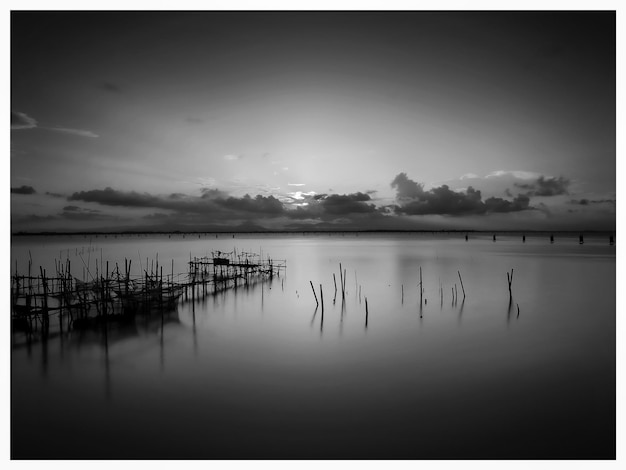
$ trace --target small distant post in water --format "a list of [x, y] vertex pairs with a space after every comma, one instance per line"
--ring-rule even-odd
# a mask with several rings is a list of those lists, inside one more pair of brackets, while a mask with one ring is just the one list
[[609, 241], [610, 245], [613, 245], [614, 243], [614, 236], [612, 235], [610, 235], [610, 239]]
[[465, 234], [465, 239], [466, 243], [468, 240], [468, 236], [469, 235]]
[[365, 308], [366, 312], [365, 327], [369, 326], [368, 325], [368, 305], [367, 298], [365, 295]]
[[550, 236], [550, 243], [554, 243], [554, 236], [552, 233]]
[[579, 244], [584, 244], [584, 239], [582, 234], [580, 235], [579, 236]]
[[519, 306], [520, 305], [516, 303], [517, 309], [517, 317], [519, 317], [520, 311]]
[[523, 235], [522, 238], [523, 243], [525, 243], [526, 237], [527, 236]]
[[507, 271], [508, 290], [509, 288], [510, 299], [512, 299], [512, 287], [513, 273], [513, 269], [512, 267], [510, 275]]
[[493, 234], [493, 242], [496, 242], [496, 234]]
[[320, 297], [322, 309], [322, 317], [324, 312], [324, 308], [323, 295], [322, 284], [320, 284]]

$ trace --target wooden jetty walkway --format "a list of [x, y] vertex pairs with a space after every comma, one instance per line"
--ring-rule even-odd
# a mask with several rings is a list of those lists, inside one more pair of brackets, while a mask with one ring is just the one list
[[69, 329], [118, 317], [173, 309], [180, 299], [193, 301], [229, 289], [235, 289], [270, 280], [286, 269], [286, 260], [262, 259], [259, 254], [232, 251], [227, 253], [219, 251], [212, 252], [211, 256], [189, 258], [187, 273], [173, 273], [173, 259], [169, 275], [163, 273], [164, 267], [157, 261], [147, 262], [140, 275], [131, 275], [132, 260], [125, 259], [123, 270], [117, 264], [101, 263], [100, 273], [97, 266], [94, 276], [87, 270], [87, 279], [83, 270], [83, 280], [72, 275], [70, 260], [55, 262], [56, 272], [50, 276], [41, 266], [38, 272], [32, 273], [32, 261], [29, 262], [27, 275], [16, 272], [11, 277], [12, 332], [21, 331], [30, 334], [36, 331], [47, 334], [50, 328], [51, 316], [58, 316], [58, 328], [62, 334], [64, 328]]

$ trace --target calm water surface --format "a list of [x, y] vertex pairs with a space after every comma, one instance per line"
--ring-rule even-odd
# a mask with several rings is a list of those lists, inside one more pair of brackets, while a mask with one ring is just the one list
[[[615, 249], [605, 237], [587, 237], [583, 246], [576, 238], [558, 237], [553, 245], [546, 237], [503, 236], [495, 243], [488, 236], [446, 236], [428, 234], [342, 235], [219, 235], [126, 236], [14, 237], [12, 241], [12, 271], [25, 272], [30, 254], [33, 264], [54, 272], [54, 259], [70, 259], [75, 277], [94, 271], [96, 260], [124, 265], [124, 258], [131, 259], [135, 274], [157, 255], [166, 272], [184, 273], [189, 256], [210, 255], [212, 250], [258, 252], [287, 261], [287, 272], [267, 283], [228, 291], [194, 302], [179, 302], [174, 312], [136, 318], [130, 323], [109, 326], [106, 344], [101, 330], [69, 332], [29, 344], [17, 334], [12, 341], [11, 445], [13, 458], [342, 458], [354, 459], [487, 458], [615, 458]], [[324, 292], [324, 312], [316, 307], [309, 281]], [[341, 297], [339, 262], [347, 272], [345, 301]], [[511, 304], [505, 274], [514, 268]], [[424, 289], [420, 306], [420, 267]], [[339, 288], [335, 301], [333, 272]], [[369, 312], [366, 326], [365, 297]], [[463, 278], [464, 298], [458, 272]]]

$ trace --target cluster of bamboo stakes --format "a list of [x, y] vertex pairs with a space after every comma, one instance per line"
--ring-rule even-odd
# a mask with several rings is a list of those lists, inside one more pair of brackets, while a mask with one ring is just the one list
[[19, 274], [16, 261], [15, 274], [11, 276], [11, 296], [13, 331], [22, 330], [30, 335], [40, 329], [42, 334], [48, 334], [51, 315], [58, 315], [58, 329], [62, 333], [64, 328], [75, 328], [116, 316], [150, 312], [154, 308], [162, 312], [173, 308], [179, 298], [192, 301], [231, 288], [236, 289], [240, 286], [248, 286], [280, 275], [281, 270], [287, 269], [285, 260], [262, 259], [260, 255], [234, 251], [229, 253], [213, 252], [212, 257], [190, 258], [187, 273], [175, 274], [173, 259], [170, 274], [164, 274], [163, 265], [159, 265], [158, 257], [150, 262], [146, 259], [146, 266], [141, 265], [141, 275], [132, 275], [132, 260], [125, 259], [123, 273], [116, 262], [113, 270], [108, 263], [96, 262], [95, 273], [90, 272], [89, 265], [83, 266], [83, 279], [89, 280], [81, 280], [73, 276], [69, 257], [65, 262], [55, 261], [56, 273], [51, 276], [40, 266], [38, 275], [32, 272], [32, 258], [28, 263], [28, 274]]
[[[511, 309], [512, 305], [513, 298], [512, 291], [513, 273], [514, 271], [512, 267], [510, 273], [507, 272], [507, 279], [509, 294], [509, 314]], [[517, 316], [519, 317], [520, 312], [519, 305], [520, 304], [516, 304], [517, 308]]]
[[[316, 304], [315, 314], [321, 304], [322, 323], [323, 325], [324, 313], [323, 290], [323, 286], [320, 282], [319, 287], [320, 297], [318, 298], [313, 281], [309, 280], [310, 284]], [[345, 307], [345, 300], [346, 290], [345, 285], [347, 277], [346, 269], [339, 263], [340, 282], [342, 299], [342, 314]], [[422, 269], [420, 265], [419, 272], [420, 277], [418, 286], [420, 297], [420, 317], [422, 317], [422, 305], [427, 304], [427, 299], [423, 298], [425, 290], [423, 286]], [[367, 296], [364, 296], [365, 310], [365, 327], [367, 327], [369, 322], [369, 308]], [[456, 282], [452, 290], [452, 305], [456, 305], [458, 297]], [[335, 273], [333, 273], [334, 292], [333, 305], [335, 304], [338, 290], [337, 287], [337, 281]], [[356, 269], [355, 272], [355, 288], [358, 288], [358, 296], [359, 302], [361, 305], [361, 287], [358, 283]], [[463, 302], [465, 301], [466, 295], [460, 271], [457, 271], [463, 294]], [[401, 303], [404, 304], [404, 283], [401, 286]], [[443, 306], [443, 287], [440, 281], [440, 291], [441, 303]]]
[[[342, 306], [342, 314], [345, 309], [346, 283], [347, 275], [346, 269], [342, 267], [341, 263], [339, 263], [340, 284], [341, 288]], [[310, 281], [310, 285], [316, 302], [316, 308], [315, 312], [317, 312], [317, 307], [318, 309], [321, 303], [321, 322], [323, 326], [324, 314], [323, 287], [320, 282], [319, 289], [320, 293], [320, 297], [319, 301], [312, 281]], [[333, 273], [334, 290], [333, 305], [336, 303], [337, 294], [338, 292], [336, 278], [335, 273]], [[367, 309], [367, 298], [366, 300], [366, 311]], [[356, 278], [356, 270], [355, 272], [355, 280]], [[367, 316], [366, 318], [366, 326], [367, 324]]]
[[[318, 298], [313, 282], [310, 280], [310, 284], [316, 304], [315, 314], [321, 303], [322, 325], [323, 325], [324, 314], [323, 285], [319, 284], [320, 297]], [[420, 318], [422, 318], [422, 306], [427, 304], [427, 300], [424, 296], [425, 290], [423, 284], [422, 269], [420, 265], [419, 270], [419, 282], [418, 286], [420, 296], [419, 305]], [[345, 288], [346, 276], [346, 270], [342, 268], [341, 262], [339, 263], [340, 283], [342, 295], [342, 314], [343, 312], [346, 292]], [[512, 289], [513, 275], [513, 268], [509, 274], [507, 271], [507, 278], [509, 294], [509, 313], [511, 308], [513, 299]], [[452, 306], [458, 305], [458, 286], [456, 282], [451, 289]], [[461, 307], [461, 311], [466, 298], [466, 292], [460, 270], [457, 271], [463, 297]], [[367, 296], [364, 297], [365, 305], [365, 327], [367, 328], [369, 321], [369, 309]], [[439, 278], [439, 293], [441, 305], [443, 307], [444, 293], [444, 287]], [[335, 272], [333, 275], [333, 280], [335, 291], [333, 302], [335, 304], [338, 291]], [[358, 286], [358, 293], [359, 303], [361, 303], [361, 288], [356, 279], [357, 274], [355, 269], [355, 287]], [[404, 284], [401, 284], [401, 304], [404, 304]], [[517, 316], [519, 317], [520, 311], [519, 304], [516, 304], [517, 308]]]

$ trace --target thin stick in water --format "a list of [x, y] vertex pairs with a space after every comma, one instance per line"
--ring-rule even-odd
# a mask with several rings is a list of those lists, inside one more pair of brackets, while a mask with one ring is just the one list
[[507, 277], [509, 292], [511, 298], [512, 296], [512, 289], [513, 271], [513, 267], [511, 270], [510, 276], [508, 272], [507, 273]]
[[310, 281], [310, 283], [316, 302], [317, 306], [319, 306], [319, 304], [316, 293], [314, 287], [312, 283], [312, 281]]
[[462, 280], [460, 273], [460, 271], [456, 271], [458, 272], [458, 274], [462, 288], [464, 298], [465, 300], [465, 296], [466, 297], [464, 288]]
[[420, 306], [422, 303], [422, 296], [423, 292], [422, 281], [422, 270], [420, 265], [420, 285], [419, 283], [420, 291]]
[[346, 270], [342, 268], [341, 262], [340, 264], [340, 281], [342, 292], [342, 300], [345, 300], [345, 290], [346, 274]]

